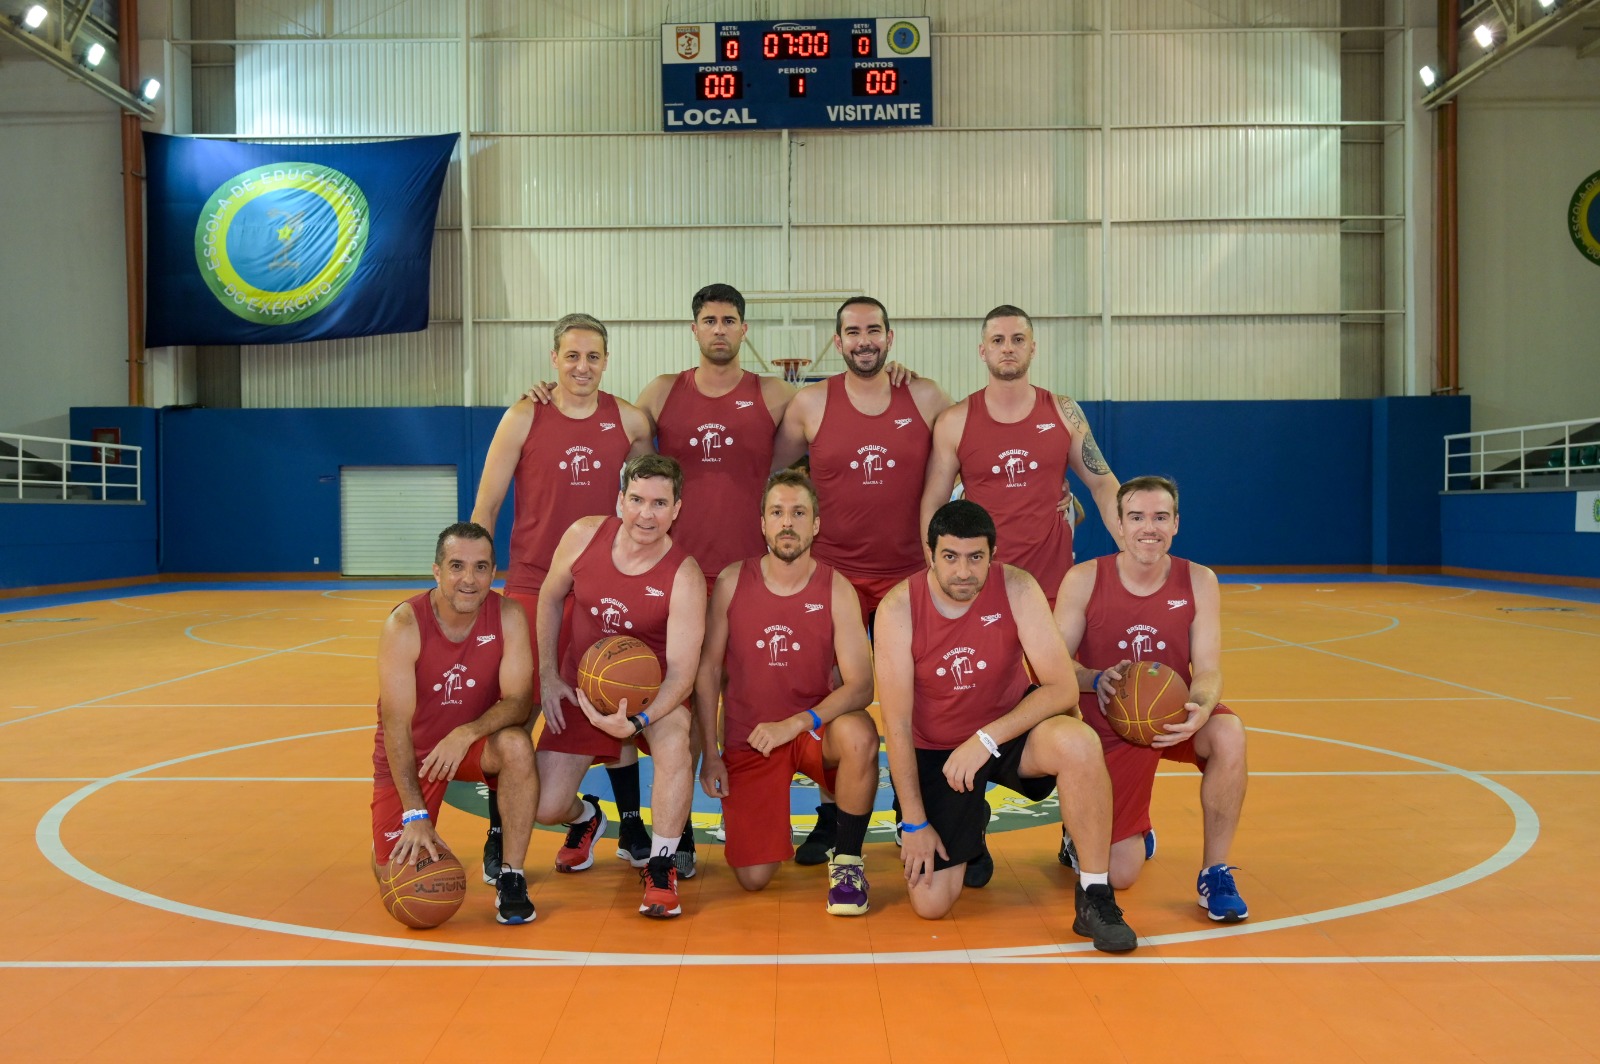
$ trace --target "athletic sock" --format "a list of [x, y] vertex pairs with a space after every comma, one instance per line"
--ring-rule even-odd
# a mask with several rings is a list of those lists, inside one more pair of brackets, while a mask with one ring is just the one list
[[661, 856], [672, 856], [679, 850], [679, 840], [675, 838], [668, 838], [652, 833], [651, 850], [652, 857]]
[[1093, 885], [1109, 885], [1109, 873], [1094, 873], [1080, 872], [1079, 877], [1080, 885], [1085, 889]]
[[636, 760], [633, 764], [621, 766], [607, 766], [606, 770], [612, 789], [619, 816], [639, 815], [641, 807], [641, 792], [639, 764]]
[[500, 812], [497, 799], [497, 789], [489, 788], [488, 793], [488, 808], [489, 830], [490, 834], [500, 834], [502, 827]]
[[581, 816], [567, 823], [574, 824], [585, 823], [595, 816], [598, 811], [594, 805], [585, 799], [580, 798], [582, 809]]
[[837, 830], [835, 846], [835, 855], [861, 856], [865, 837], [869, 824], [870, 814], [854, 814], [839, 810], [837, 814]]
[[501, 870], [502, 874], [509, 872], [524, 876], [525, 877], [524, 869], [519, 867], [514, 868], [502, 863]]

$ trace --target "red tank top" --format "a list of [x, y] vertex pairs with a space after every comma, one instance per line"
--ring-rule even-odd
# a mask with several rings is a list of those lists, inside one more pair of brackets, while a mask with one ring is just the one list
[[832, 568], [819, 562], [810, 580], [797, 594], [777, 596], [767, 587], [761, 573], [760, 558], [745, 559], [728, 610], [729, 636], [724, 660], [728, 679], [723, 701], [726, 749], [748, 749], [748, 735], [757, 724], [781, 720], [819, 704], [832, 689], [832, 671], [835, 665], [832, 610]]
[[560, 539], [572, 523], [582, 517], [614, 512], [622, 469], [631, 447], [614, 395], [600, 391], [597, 410], [587, 418], [571, 419], [553, 405], [539, 406], [521, 451], [514, 476], [514, 517], [510, 550], [511, 567], [505, 585], [510, 590], [537, 597]]
[[[412, 740], [418, 766], [440, 740], [458, 726], [476, 720], [500, 699], [500, 667], [503, 649], [500, 593], [489, 592], [467, 636], [459, 643], [451, 641], [441, 629], [431, 604], [429, 591], [408, 600], [414, 614], [420, 638], [420, 652], [416, 664], [415, 712], [411, 724]], [[391, 779], [386, 751], [380, 699], [373, 757], [375, 780]]]
[[811, 476], [822, 503], [823, 524], [813, 546], [815, 556], [845, 573], [902, 579], [925, 568], [918, 518], [925, 471], [931, 447], [931, 433], [907, 387], [892, 388], [890, 405], [878, 415], [863, 414], [853, 406], [846, 390], [844, 373], [827, 379], [824, 419], [809, 447]]
[[760, 495], [770, 471], [774, 446], [775, 425], [763, 399], [759, 376], [748, 371], [728, 394], [708, 399], [696, 386], [692, 369], [678, 375], [662, 408], [657, 427], [657, 451], [678, 460], [684, 472], [684, 503], [670, 533], [675, 544], [696, 559], [710, 581], [730, 562], [765, 552], [760, 519]]
[[1017, 628], [1008, 600], [1002, 566], [992, 565], [984, 587], [962, 616], [947, 619], [935, 608], [929, 583], [933, 576], [912, 577], [909, 584], [913, 631], [914, 686], [913, 739], [917, 749], [953, 750], [979, 729], [1013, 709], [1021, 700], [1028, 686]]
[[1029, 416], [1014, 424], [1001, 424], [990, 417], [982, 389], [969, 396], [967, 417], [957, 451], [965, 497], [985, 507], [999, 531], [996, 553], [999, 559], [1032, 573], [1052, 604], [1072, 559], [1072, 530], [1057, 510], [1070, 457], [1071, 435], [1062, 424], [1053, 394], [1035, 385], [1035, 404]]
[[614, 517], [605, 519], [572, 567], [572, 635], [562, 659], [561, 676], [571, 686], [577, 685], [577, 666], [584, 653], [603, 636], [628, 635], [640, 639], [654, 651], [665, 673], [668, 617], [674, 578], [686, 555], [675, 543], [653, 567], [638, 575], [624, 575], [616, 567], [611, 554], [622, 519]]
[[[1149, 596], [1136, 595], [1126, 589], [1118, 574], [1115, 554], [1097, 558], [1095, 582], [1087, 607], [1085, 630], [1075, 658], [1087, 667], [1100, 670], [1126, 660], [1160, 662], [1175, 670], [1187, 685], [1192, 679], [1189, 636], [1195, 612], [1189, 561], [1174, 556], [1166, 582]], [[1117, 739], [1092, 692], [1080, 693], [1080, 707], [1086, 720], [1104, 737]]]

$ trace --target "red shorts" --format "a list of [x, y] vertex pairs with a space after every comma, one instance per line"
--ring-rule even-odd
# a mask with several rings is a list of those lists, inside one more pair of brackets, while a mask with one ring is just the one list
[[[566, 726], [560, 734], [553, 733], [546, 722], [536, 745], [537, 750], [591, 756], [596, 764], [610, 764], [620, 757], [623, 742], [602, 731], [591, 724], [577, 705], [570, 703], [563, 703]], [[650, 750], [647, 734], [641, 733], [632, 739], [642, 754], [648, 754]]]
[[[1113, 790], [1113, 810], [1112, 843], [1142, 835], [1151, 828], [1150, 809], [1154, 779], [1160, 762], [1164, 760], [1196, 765], [1203, 773], [1206, 762], [1195, 752], [1193, 739], [1162, 749], [1144, 747], [1113, 737], [1101, 736], [1104, 755]], [[1236, 715], [1231, 709], [1218, 702], [1211, 715]]]
[[728, 751], [724, 758], [729, 777], [729, 795], [722, 800], [726, 863], [732, 868], [785, 862], [794, 856], [790, 810], [790, 785], [794, 774], [803, 774], [831, 792], [836, 786], [836, 769], [824, 766], [821, 740], [804, 733], [766, 757], [749, 748]]
[[[535, 694], [538, 690], [540, 661], [537, 636], [538, 594], [506, 590], [504, 594], [517, 602], [523, 607], [527, 620], [532, 661]], [[571, 629], [571, 613], [574, 600], [569, 596], [565, 601], [558, 639], [558, 660], [564, 656], [570, 641], [569, 636]]]
[[[401, 833], [402, 802], [392, 778], [374, 778], [371, 813], [374, 856], [379, 866], [385, 865]], [[456, 781], [493, 783], [482, 772], [481, 761], [487, 738], [476, 741], [470, 746], [454, 777]], [[443, 798], [450, 781], [419, 779], [424, 802], [436, 831]]]

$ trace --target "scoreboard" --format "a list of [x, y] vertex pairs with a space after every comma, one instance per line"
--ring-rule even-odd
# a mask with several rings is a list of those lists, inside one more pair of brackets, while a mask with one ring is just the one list
[[846, 128], [933, 125], [929, 18], [920, 17], [763, 22], [671, 23], [661, 24], [663, 129], [669, 132], [712, 132], [726, 130]]

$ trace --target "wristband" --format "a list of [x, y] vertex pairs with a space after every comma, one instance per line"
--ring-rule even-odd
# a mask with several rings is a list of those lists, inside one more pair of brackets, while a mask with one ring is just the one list
[[648, 713], [641, 713], [628, 718], [629, 722], [633, 725], [634, 731], [636, 735], [642, 732], [650, 723]]
[[1099, 682], [1103, 674], [1103, 670], [1099, 672], [1096, 672], [1092, 680], [1090, 691], [1093, 692], [1097, 691]]
[[986, 731], [980, 729], [975, 733], [976, 736], [992, 757], [997, 759], [1002, 755], [998, 745]]
[[820, 717], [814, 709], [807, 709], [805, 712], [809, 714], [812, 722], [811, 726], [813, 730], [822, 727], [822, 721]]
[[415, 821], [432, 819], [427, 809], [422, 808], [418, 809], [406, 810], [402, 816], [402, 827]]
[[926, 820], [917, 824], [901, 823], [901, 832], [904, 834], [914, 833], [928, 827], [930, 822]]

